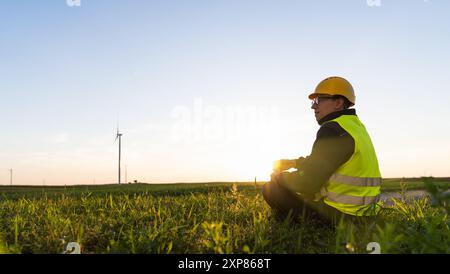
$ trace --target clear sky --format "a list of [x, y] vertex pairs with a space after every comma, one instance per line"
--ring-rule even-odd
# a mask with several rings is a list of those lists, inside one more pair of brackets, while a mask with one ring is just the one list
[[9, 168], [14, 170], [14, 184], [96, 184], [116, 182], [118, 145], [114, 140], [118, 121], [123, 135], [123, 177], [126, 169], [128, 181], [135, 180], [150, 182], [246, 181], [268, 179], [273, 161], [280, 158], [294, 158], [309, 155], [318, 127], [307, 96], [323, 78], [334, 75], [343, 76], [353, 84], [357, 98], [356, 111], [372, 137], [383, 177], [450, 176], [450, 89], [448, 84], [450, 63], [450, 0], [375, 0], [309, 1], [291, 0], [179, 0], [157, 1], [81, 0], [79, 6], [69, 6], [66, 0], [15, 0], [2, 2], [0, 6], [0, 113], [1, 124], [0, 148], [0, 184], [9, 184]]

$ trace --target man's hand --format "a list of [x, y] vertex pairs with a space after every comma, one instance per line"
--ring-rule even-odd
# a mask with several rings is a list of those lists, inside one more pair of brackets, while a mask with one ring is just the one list
[[296, 166], [296, 160], [282, 159], [274, 162], [273, 169], [274, 172], [281, 172], [287, 170], [291, 168], [295, 168]]

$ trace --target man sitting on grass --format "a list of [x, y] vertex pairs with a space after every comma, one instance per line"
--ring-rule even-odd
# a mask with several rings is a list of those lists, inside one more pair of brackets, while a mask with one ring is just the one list
[[[315, 218], [330, 223], [334, 223], [342, 218], [357, 220], [364, 216], [372, 216], [377, 214], [380, 208], [378, 203], [381, 183], [381, 177], [376, 154], [369, 135], [353, 109], [348, 108], [355, 104], [355, 95], [352, 85], [342, 77], [329, 77], [318, 84], [314, 92], [308, 96], [312, 101], [311, 107], [314, 111], [316, 120], [320, 126], [310, 156], [292, 160], [276, 160], [270, 182], [263, 186], [263, 195], [266, 201], [270, 205], [278, 219], [285, 219], [290, 211], [293, 217], [301, 215], [310, 218]], [[296, 172], [287, 172], [291, 168], [297, 168]]]

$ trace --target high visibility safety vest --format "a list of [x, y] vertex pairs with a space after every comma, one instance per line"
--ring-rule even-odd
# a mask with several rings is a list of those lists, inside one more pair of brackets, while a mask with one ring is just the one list
[[379, 201], [380, 189], [382, 180], [376, 155], [372, 142], [364, 126], [356, 115], [341, 115], [340, 117], [326, 122], [336, 122], [353, 137], [355, 144], [354, 152], [348, 161], [339, 167], [321, 190], [321, 195], [325, 197], [324, 202], [329, 205], [346, 214], [358, 216], [369, 216], [377, 214], [380, 208]]

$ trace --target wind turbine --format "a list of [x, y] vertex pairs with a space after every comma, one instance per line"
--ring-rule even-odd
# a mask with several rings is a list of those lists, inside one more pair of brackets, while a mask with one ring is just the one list
[[118, 167], [118, 184], [121, 184], [121, 136], [124, 134], [120, 133], [119, 132], [119, 128], [117, 125], [117, 132], [115, 141], [117, 141], [118, 138], [119, 140], [119, 150]]

